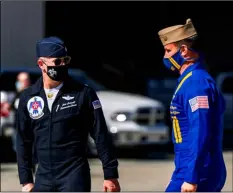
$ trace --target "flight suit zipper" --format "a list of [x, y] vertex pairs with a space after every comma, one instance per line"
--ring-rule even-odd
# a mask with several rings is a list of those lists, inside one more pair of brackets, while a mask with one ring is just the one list
[[50, 111], [49, 120], [49, 154], [50, 164], [50, 168], [52, 179], [52, 183], [53, 187], [55, 184], [54, 183], [54, 179], [53, 171], [52, 167], [53, 169], [52, 164], [53, 160], [52, 159], [52, 137], [51, 124], [52, 118], [52, 114]]
[[49, 133], [49, 158], [50, 162], [49, 165], [50, 163], [50, 168], [52, 180], [52, 185], [55, 189], [55, 183], [53, 170], [53, 166], [52, 162], [53, 164], [52, 155], [52, 126], [51, 128], [52, 122], [52, 114], [53, 110], [52, 112], [54, 102], [56, 101], [54, 99], [54, 101], [51, 107], [51, 110], [49, 109], [48, 108], [49, 112], [49, 121], [48, 125]]
[[[54, 106], [56, 106], [56, 103], [59, 99], [61, 94], [60, 91], [59, 92], [54, 100], [53, 105], [52, 103], [51, 110], [49, 116], [49, 133], [50, 149], [50, 164], [52, 179], [52, 185], [55, 192], [56, 188], [56, 181], [55, 176], [53, 171], [53, 167], [52, 152], [53, 151], [52, 148], [52, 126], [51, 128], [52, 122], [52, 114], [54, 110]], [[56, 109], [56, 113], [57, 112], [60, 105], [58, 104]]]

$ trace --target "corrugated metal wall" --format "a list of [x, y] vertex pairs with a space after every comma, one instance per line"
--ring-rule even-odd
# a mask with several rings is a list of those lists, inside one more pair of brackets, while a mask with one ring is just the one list
[[20, 2], [15, 1], [9, 2], [4, 0], [1, 4], [1, 67], [8, 66], [18, 66], [22, 65], [27, 66], [31, 66], [36, 64], [36, 52], [35, 45], [37, 40], [41, 39], [44, 35], [44, 29], [45, 25], [44, 18], [44, 2], [39, 1], [33, 2], [22, 1]]

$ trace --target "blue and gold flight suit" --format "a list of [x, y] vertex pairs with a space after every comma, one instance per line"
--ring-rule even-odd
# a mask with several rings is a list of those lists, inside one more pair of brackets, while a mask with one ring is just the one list
[[221, 191], [225, 183], [226, 177], [226, 170], [222, 150], [222, 145], [223, 127], [222, 120], [225, 108], [225, 103], [222, 95], [216, 87], [215, 82], [202, 66], [203, 62], [200, 60], [187, 68], [178, 79], [177, 87], [173, 96], [170, 107], [170, 113], [173, 125], [173, 130], [172, 135], [175, 153], [175, 168], [170, 182], [165, 192], [180, 192], [182, 184], [185, 182], [193, 184], [197, 184], [197, 191]]

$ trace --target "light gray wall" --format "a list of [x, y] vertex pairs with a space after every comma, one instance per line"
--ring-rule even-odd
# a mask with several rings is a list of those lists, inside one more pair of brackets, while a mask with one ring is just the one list
[[11, 2], [7, 1], [2, 1], [1, 4], [1, 67], [10, 66], [32, 66], [36, 65], [36, 54], [35, 45], [38, 40], [44, 37], [44, 33], [45, 23], [44, 19], [45, 15], [44, 10], [45, 3], [40, 1], [32, 2], [26, 1], [22, 2], [14, 1]]

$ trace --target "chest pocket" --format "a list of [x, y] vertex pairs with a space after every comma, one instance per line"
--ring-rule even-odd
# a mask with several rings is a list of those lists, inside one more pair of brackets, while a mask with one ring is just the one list
[[73, 118], [77, 118], [77, 119], [79, 118], [81, 114], [80, 111], [78, 107], [74, 108], [76, 109], [72, 109], [72, 111], [67, 111], [59, 112], [59, 113], [55, 115], [57, 116], [53, 118], [52, 122], [54, 123], [56, 122], [68, 120]]
[[52, 122], [54, 123], [59, 121], [60, 122], [67, 121], [70, 119], [74, 120], [78, 122], [81, 118], [81, 109], [83, 102], [83, 96], [81, 95], [82, 96], [77, 99], [78, 98], [73, 98], [75, 99], [68, 101], [70, 100], [61, 99], [61, 100], [57, 106], [56, 106], [55, 110], [55, 114]]

